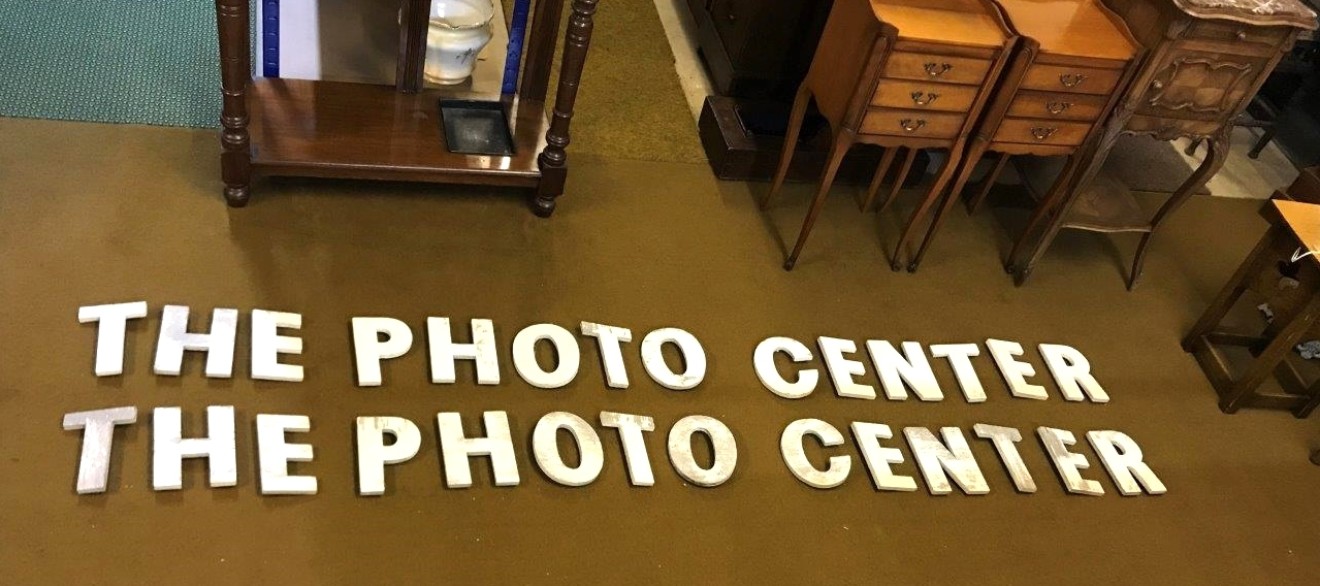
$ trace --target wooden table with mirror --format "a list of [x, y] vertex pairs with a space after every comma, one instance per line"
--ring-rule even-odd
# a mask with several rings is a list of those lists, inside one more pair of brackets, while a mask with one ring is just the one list
[[856, 143], [876, 144], [887, 149], [866, 193], [863, 211], [873, 202], [900, 148], [908, 151], [881, 209], [892, 203], [918, 149], [947, 149], [948, 157], [907, 222], [890, 263], [893, 269], [916, 269], [916, 260], [905, 264], [902, 253], [947, 184], [962, 157], [966, 141], [1010, 55], [1016, 36], [991, 0], [835, 0], [808, 74], [796, 95], [784, 147], [772, 187], [763, 202], [763, 208], [780, 189], [792, 159], [808, 104], [813, 100], [830, 125], [832, 143], [827, 164], [794, 247], [784, 262], [785, 270], [793, 269], [824, 203], [844, 155]]
[[[1220, 170], [1226, 157], [1232, 124], [1301, 32], [1316, 29], [1316, 15], [1299, 0], [1104, 0], [1128, 25], [1135, 37], [1146, 47], [1148, 54], [1075, 178], [1047, 212], [1036, 217], [1027, 230], [1037, 235], [1029, 246], [1022, 247], [1006, 266], [1021, 285], [1060, 229], [1070, 228], [1109, 233], [1141, 233], [1127, 282], [1129, 290], [1138, 282], [1153, 234], [1193, 194]], [[1208, 147], [1205, 159], [1153, 215], [1145, 212], [1124, 184], [1102, 174], [1101, 166], [1121, 135], [1142, 135], [1165, 141], [1181, 137], [1206, 140]]]

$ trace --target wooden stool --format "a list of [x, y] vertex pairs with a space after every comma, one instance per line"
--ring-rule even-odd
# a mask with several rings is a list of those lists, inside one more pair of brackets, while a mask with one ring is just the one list
[[[1320, 251], [1320, 205], [1273, 199], [1264, 212], [1272, 220], [1272, 226], [1182, 342], [1183, 350], [1194, 354], [1220, 397], [1219, 405], [1222, 412], [1233, 413], [1243, 406], [1286, 409], [1299, 418], [1307, 417], [1320, 403], [1320, 378], [1308, 385], [1287, 359], [1295, 345], [1309, 335], [1320, 333], [1320, 259], [1316, 253], [1300, 259], [1297, 276], [1298, 290], [1290, 296], [1296, 301], [1289, 307], [1274, 308], [1275, 316], [1262, 337], [1215, 329], [1233, 305], [1261, 273], [1274, 270], [1277, 261], [1291, 259], [1300, 252]], [[1256, 359], [1241, 377], [1234, 379], [1213, 344], [1249, 347]], [[1257, 388], [1271, 373], [1275, 374], [1285, 394], [1260, 393]]]
[[[793, 269], [827, 196], [842, 158], [855, 142], [885, 146], [886, 152], [872, 182], [862, 209], [869, 208], [900, 147], [909, 151], [882, 209], [892, 202], [918, 148], [947, 148], [949, 155], [929, 190], [908, 221], [891, 260], [892, 269], [901, 270], [903, 250], [947, 184], [961, 159], [967, 138], [1009, 56], [1016, 37], [991, 0], [934, 0], [922, 3], [899, 0], [836, 0], [807, 76], [796, 95], [780, 162], [771, 188], [761, 205], [765, 207], [781, 187], [798, 142], [800, 127], [811, 99], [830, 124], [833, 139], [825, 170], [795, 246], [783, 264], [786, 270]], [[919, 260], [915, 259], [906, 267], [913, 272]]]

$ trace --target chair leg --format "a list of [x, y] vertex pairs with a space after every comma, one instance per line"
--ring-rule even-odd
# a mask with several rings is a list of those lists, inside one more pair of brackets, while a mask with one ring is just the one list
[[1201, 142], [1201, 139], [1193, 138], [1187, 148], [1184, 150], [1184, 154], [1188, 156], [1195, 156], [1197, 150]]
[[[915, 256], [906, 268], [911, 273], [916, 271], [948, 212], [959, 199], [959, 193], [951, 190], [946, 192], [944, 188], [950, 179], [958, 162], [956, 154], [958, 148], [956, 145], [950, 152], [949, 159], [944, 165], [925, 199], [930, 202], [943, 201], [936, 210], [935, 215]], [[945, 197], [940, 201], [941, 195]]]
[[1007, 153], [1000, 153], [998, 159], [990, 172], [984, 179], [979, 187], [978, 191], [968, 203], [967, 208], [969, 213], [974, 213], [987, 197], [1006, 164], [1010, 155]]
[[897, 154], [899, 147], [886, 147], [867, 191], [865, 199], [860, 208], [860, 211], [864, 212], [871, 208], [880, 186], [884, 178], [887, 174]]
[[1259, 156], [1263, 150], [1274, 138], [1277, 132], [1277, 124], [1272, 124], [1265, 128], [1262, 135], [1253, 146], [1248, 153], [1248, 157], [1254, 160], [1259, 158]]
[[893, 181], [889, 194], [881, 204], [878, 212], [884, 212], [896, 199], [897, 195], [909, 173], [916, 157], [917, 150], [912, 148], [906, 148], [905, 157]]
[[811, 96], [810, 90], [804, 82], [798, 89], [792, 108], [779, 164], [770, 189], [760, 204], [761, 209], [765, 209], [781, 188], [796, 150], [802, 124]]
[[854, 137], [853, 132], [846, 130], [841, 130], [835, 137], [829, 153], [825, 169], [819, 186], [803, 224], [798, 238], [792, 251], [785, 261], [783, 267], [787, 272], [793, 269], [827, 197], [842, 159], [852, 144]]

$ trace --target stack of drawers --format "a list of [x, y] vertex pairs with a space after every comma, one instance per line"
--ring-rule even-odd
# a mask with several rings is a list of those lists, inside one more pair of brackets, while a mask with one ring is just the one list
[[[1080, 146], [1103, 114], [1107, 113], [1114, 91], [1123, 77], [1124, 68], [1081, 67], [1045, 64], [1038, 61], [1028, 68], [1016, 94], [1011, 99], [1004, 118], [999, 124], [990, 141], [991, 146], [998, 143], [1036, 145], [1040, 144], [1067, 147]], [[1129, 62], [1122, 62], [1125, 68]]]
[[995, 96], [978, 128], [948, 195], [935, 217], [931, 232], [937, 229], [955, 202], [982, 156], [989, 152], [998, 153], [998, 160], [968, 205], [973, 211], [984, 199], [1010, 155], [1069, 156], [1068, 162], [1037, 210], [1039, 216], [1047, 211], [1049, 201], [1057, 198], [1080, 167], [1085, 145], [1102, 130], [1102, 123], [1117, 104], [1122, 90], [1140, 65], [1143, 50], [1121, 19], [1098, 0], [997, 0], [1009, 20], [1022, 35], [1011, 65], [1001, 80]]
[[921, 53], [895, 52], [888, 59], [861, 125], [861, 133], [941, 139], [954, 139], [961, 133], [993, 63], [989, 60]]
[[903, 252], [947, 185], [965, 151], [967, 139], [1006, 64], [1016, 37], [992, 0], [942, 0], [935, 2], [908, 0], [835, 0], [811, 68], [795, 99], [779, 167], [765, 204], [781, 187], [797, 145], [798, 132], [810, 101], [830, 123], [832, 143], [824, 174], [795, 245], [784, 262], [786, 271], [794, 268], [844, 155], [857, 142], [885, 147], [885, 153], [868, 192], [864, 210], [874, 198], [899, 149], [908, 151], [886, 203], [891, 202], [919, 149], [946, 149], [945, 163], [906, 223], [890, 264], [896, 271], [905, 265], [914, 271], [919, 258], [904, 264]]

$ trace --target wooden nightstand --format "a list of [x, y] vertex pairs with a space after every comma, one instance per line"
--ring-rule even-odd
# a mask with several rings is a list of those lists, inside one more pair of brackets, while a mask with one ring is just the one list
[[929, 241], [948, 210], [954, 205], [978, 161], [987, 152], [999, 153], [994, 166], [968, 204], [973, 212], [986, 196], [1010, 155], [1069, 155], [1068, 163], [1036, 211], [1044, 214], [1052, 198], [1068, 182], [1079, 163], [1084, 146], [1093, 140], [1135, 73], [1143, 51], [1122, 20], [1097, 0], [997, 0], [1009, 21], [1022, 37], [1012, 62], [980, 124], [952, 188], [930, 230]]
[[[1147, 247], [1154, 233], [1186, 199], [1201, 188], [1224, 165], [1232, 122], [1243, 110], [1302, 30], [1316, 29], [1315, 14], [1298, 0], [1103, 0], [1124, 19], [1135, 36], [1149, 52], [1084, 165], [1054, 210], [1037, 218], [1027, 230], [1042, 232], [1025, 258], [1012, 259], [1010, 266], [1021, 284], [1061, 227], [1103, 232], [1130, 232], [1143, 234], [1127, 281], [1130, 290], [1140, 277]], [[1210, 146], [1205, 159], [1153, 217], [1146, 214], [1122, 184], [1116, 181], [1093, 181], [1118, 138], [1122, 135], [1147, 135], [1163, 141], [1183, 137], [1206, 140]]]
[[[825, 200], [844, 154], [857, 142], [885, 146], [886, 153], [868, 191], [867, 203], [872, 201], [899, 147], [910, 150], [895, 182], [900, 184], [916, 149], [934, 148], [947, 149], [949, 154], [936, 179], [908, 221], [890, 263], [895, 271], [903, 268], [903, 250], [956, 169], [971, 130], [1002, 71], [1017, 38], [991, 0], [835, 0], [807, 77], [797, 92], [784, 149], [773, 184], [762, 205], [767, 204], [781, 186], [795, 150], [801, 124], [811, 99], [830, 124], [833, 140], [825, 171], [795, 246], [783, 264], [786, 271], [793, 268]], [[915, 258], [907, 267], [914, 271], [917, 265]]]

